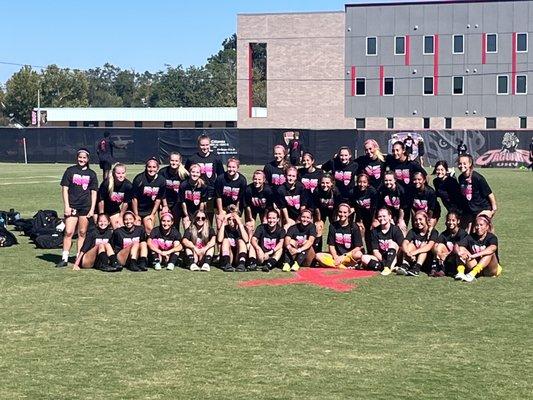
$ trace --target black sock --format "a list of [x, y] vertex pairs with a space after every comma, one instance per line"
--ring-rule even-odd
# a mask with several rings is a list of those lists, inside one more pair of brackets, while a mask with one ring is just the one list
[[168, 263], [176, 266], [179, 262], [178, 255], [176, 253], [172, 253], [169, 257], [169, 259]]
[[244, 252], [242, 252], [238, 254], [238, 262], [240, 263], [244, 263], [245, 265], [247, 258], [247, 254]]
[[230, 263], [230, 256], [228, 255], [222, 255], [220, 258], [220, 265], [223, 267], [228, 266]]
[[144, 268], [146, 268], [147, 262], [147, 257], [140, 257], [139, 260], [139, 264], [138, 262], [139, 267]]
[[267, 266], [269, 270], [271, 270], [276, 266], [277, 262], [278, 261], [271, 257], [266, 261], [265, 266]]
[[247, 266], [256, 265], [257, 265], [257, 259], [253, 257], [249, 257], [247, 262]]
[[109, 257], [109, 260], [111, 264], [117, 264], [118, 262], [118, 260], [116, 254], [113, 254], [107, 257]]
[[207, 254], [204, 258], [204, 263], [207, 263], [205, 264], [211, 265], [212, 261], [212, 256], [208, 255]]
[[137, 265], [137, 259], [135, 259], [131, 258], [129, 262], [130, 269], [133, 269], [134, 270], [138, 268]]
[[386, 253], [384, 261], [384, 265], [389, 268], [390, 268], [395, 257], [397, 253], [398, 252], [394, 249], [389, 249]]
[[296, 255], [295, 260], [301, 267], [304, 262], [306, 257], [306, 252], [303, 252]]
[[189, 266], [193, 264], [194, 262], [194, 257], [191, 253], [191, 255], [187, 255], [187, 262]]
[[420, 271], [422, 269], [422, 265], [419, 263], [415, 263], [414, 265], [414, 269], [418, 271]]
[[317, 237], [313, 244], [313, 247], [316, 253], [322, 252], [323, 242], [322, 237], [319, 237], [318, 239]]
[[373, 259], [369, 261], [367, 267], [371, 270], [380, 270], [381, 268], [381, 263]]

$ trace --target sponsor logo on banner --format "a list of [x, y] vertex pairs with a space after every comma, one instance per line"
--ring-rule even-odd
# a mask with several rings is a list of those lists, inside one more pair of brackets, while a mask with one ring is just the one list
[[502, 146], [500, 149], [488, 150], [474, 161], [478, 166], [485, 167], [518, 167], [524, 165], [529, 165], [529, 152], [526, 150], [518, 149], [519, 139], [514, 132], [506, 132], [502, 140]]

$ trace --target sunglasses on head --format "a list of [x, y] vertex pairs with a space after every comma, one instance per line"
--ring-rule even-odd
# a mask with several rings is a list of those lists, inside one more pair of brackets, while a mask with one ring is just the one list
[[196, 219], [197, 220], [203, 221], [207, 219], [206, 218], [205, 216], [197, 216]]

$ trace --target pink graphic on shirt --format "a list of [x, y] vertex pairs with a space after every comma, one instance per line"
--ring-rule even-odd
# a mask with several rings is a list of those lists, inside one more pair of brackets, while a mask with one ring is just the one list
[[285, 196], [286, 201], [288, 205], [289, 206], [293, 207], [296, 209], [300, 209], [300, 195], [296, 195], [294, 196]]
[[366, 198], [364, 199], [360, 199], [355, 202], [361, 207], [366, 209], [370, 209], [371, 205], [371, 200], [370, 198]]
[[144, 195], [151, 198], [152, 202], [153, 201], [155, 200], [157, 196], [159, 191], [159, 187], [155, 187], [145, 186], [143, 190], [143, 195]]
[[201, 174], [205, 175], [209, 178], [211, 178], [213, 175], [213, 163], [198, 163], [200, 167]]
[[307, 238], [307, 236], [305, 235], [297, 235], [295, 239], [296, 240], [297, 246], [301, 246], [306, 242]]
[[180, 185], [180, 181], [174, 180], [166, 180], [166, 188], [175, 191], [177, 194], [179, 191]]
[[263, 238], [263, 246], [267, 251], [274, 250], [277, 244], [277, 239], [273, 238]]
[[311, 191], [312, 193], [318, 186], [318, 179], [302, 178], [302, 180], [301, 181], [305, 188], [306, 189]]
[[201, 192], [186, 190], [185, 193], [185, 199], [189, 201], [193, 202], [194, 205], [198, 205], [200, 204], [201, 196]]
[[369, 176], [374, 178], [375, 179], [380, 179], [381, 175], [381, 166], [379, 165], [373, 165], [375, 166], [368, 165], [365, 169], [365, 173]]
[[152, 244], [156, 247], [164, 251], [172, 249], [174, 246], [174, 241], [170, 240], [166, 240], [162, 238], [155, 238], [157, 239], [152, 239]]
[[286, 182], [286, 178], [285, 175], [281, 174], [272, 174], [272, 184], [278, 186], [283, 184]]
[[399, 209], [400, 207], [400, 201], [399, 197], [392, 196], [386, 195], [384, 198], [385, 203], [388, 207], [392, 207], [396, 209]]
[[128, 248], [132, 246], [133, 244], [141, 242], [140, 241], [140, 237], [135, 237], [131, 238], [124, 238], [123, 241], [123, 248]]
[[423, 245], [427, 244], [427, 241], [423, 241], [416, 239], [415, 238], [414, 243], [415, 247], [418, 249]]
[[413, 204], [413, 208], [417, 211], [422, 210], [427, 212], [428, 210], [428, 204], [427, 200], [418, 199], [414, 199]]
[[465, 185], [461, 185], [461, 190], [464, 197], [469, 201], [471, 201], [473, 193], [471, 181], [471, 179], [468, 179], [466, 180], [467, 184]]
[[73, 177], [73, 183], [78, 186], [80, 186], [84, 189], [82, 190], [87, 190], [88, 187], [90, 182], [90, 176], [86, 175], [74, 174]]
[[320, 198], [320, 202], [323, 206], [324, 208], [333, 209], [335, 204], [333, 199]]
[[410, 182], [410, 170], [408, 169], [396, 169], [395, 172], [395, 176], [397, 180], [402, 181], [406, 184], [409, 184]]
[[447, 243], [446, 241], [446, 246], [449, 251], [453, 251], [454, 245], [452, 242], [448, 241]]
[[205, 243], [201, 240], [203, 239], [197, 238], [196, 243], [196, 245], [195, 246], [200, 249], [204, 247], [205, 247]]
[[393, 242], [393, 241], [389, 239], [385, 240], [379, 239], [379, 246], [380, 250], [385, 251], [389, 250], [389, 247], [390, 249]]
[[124, 202], [124, 193], [118, 192], [112, 192], [110, 198], [110, 200], [117, 203], [121, 203]]
[[335, 175], [335, 180], [342, 182], [343, 182], [344, 185], [347, 186], [350, 184], [352, 177], [352, 172], [350, 171], [335, 171], [334, 177]]
[[97, 246], [103, 244], [107, 244], [109, 241], [109, 239], [107, 238], [96, 238], [95, 241], [95, 245]]
[[264, 208], [266, 205], [266, 200], [267, 199], [263, 198], [252, 197], [251, 200], [252, 205], [257, 208]]
[[336, 233], [335, 236], [335, 243], [339, 245], [343, 246], [348, 249], [352, 248], [351, 247], [351, 234]]
[[237, 200], [239, 196], [240, 188], [233, 188], [228, 186], [224, 186], [223, 189], [223, 195], [227, 197], [229, 197], [234, 201], [236, 201]]
[[473, 245], [472, 248], [473, 253], [478, 253], [485, 250], [488, 247], [484, 245]]

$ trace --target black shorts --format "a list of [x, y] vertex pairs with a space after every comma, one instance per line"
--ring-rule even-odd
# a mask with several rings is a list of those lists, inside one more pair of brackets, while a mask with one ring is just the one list
[[78, 217], [87, 216], [90, 210], [90, 207], [79, 207], [77, 208], [72, 208], [72, 211], [71, 216], [74, 217]]
[[104, 171], [108, 171], [111, 170], [112, 164], [110, 161], [103, 160], [99, 162], [99, 164], [100, 168]]

